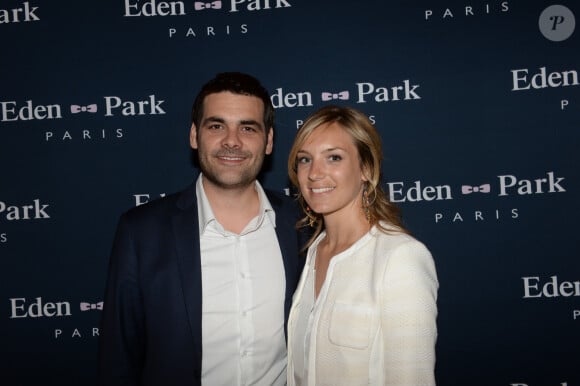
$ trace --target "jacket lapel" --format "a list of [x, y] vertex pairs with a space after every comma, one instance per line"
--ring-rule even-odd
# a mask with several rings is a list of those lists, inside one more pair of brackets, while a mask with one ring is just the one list
[[188, 189], [183, 192], [177, 203], [178, 209], [172, 220], [180, 277], [186, 309], [193, 338], [196, 358], [201, 364], [202, 346], [201, 316], [202, 314], [202, 287], [198, 216], [197, 205], [197, 201], [194, 183]]
[[281, 198], [266, 191], [269, 200], [276, 213], [276, 226], [275, 231], [282, 255], [285, 272], [286, 286], [284, 307], [285, 317], [285, 323], [284, 328], [287, 337], [287, 324], [292, 298], [301, 270], [301, 266], [299, 258], [299, 251], [297, 233], [295, 226], [297, 220], [296, 213], [292, 211], [293, 205], [284, 206]]

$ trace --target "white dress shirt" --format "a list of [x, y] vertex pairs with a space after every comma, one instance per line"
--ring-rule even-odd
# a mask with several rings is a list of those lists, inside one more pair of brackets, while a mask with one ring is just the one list
[[285, 278], [283, 260], [275, 232], [275, 214], [260, 184], [256, 182], [255, 188], [259, 195], [260, 209], [258, 216], [251, 220], [239, 235], [228, 231], [216, 220], [204, 191], [201, 174], [196, 185], [198, 201], [202, 276], [202, 384], [210, 386], [259, 385], [284, 385], [286, 381], [286, 345], [284, 331]]

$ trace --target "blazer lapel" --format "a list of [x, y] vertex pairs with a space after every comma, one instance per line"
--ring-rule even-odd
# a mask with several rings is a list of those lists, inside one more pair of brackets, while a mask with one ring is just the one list
[[284, 331], [287, 338], [287, 324], [292, 298], [301, 270], [301, 266], [299, 258], [299, 252], [297, 234], [295, 226], [297, 220], [296, 213], [291, 210], [295, 208], [292, 205], [284, 206], [281, 198], [269, 193], [266, 191], [269, 200], [276, 213], [276, 226], [275, 230], [279, 244], [283, 260], [285, 272], [286, 286], [284, 307], [285, 319]]
[[178, 210], [172, 220], [181, 283], [188, 317], [194, 342], [196, 358], [201, 362], [202, 348], [202, 333], [201, 329], [202, 301], [202, 287], [198, 216], [197, 205], [197, 200], [195, 192], [195, 183], [190, 188], [183, 192], [177, 203]]

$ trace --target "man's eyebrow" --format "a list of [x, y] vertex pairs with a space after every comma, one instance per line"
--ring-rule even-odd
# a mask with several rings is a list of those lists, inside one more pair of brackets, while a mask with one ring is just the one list
[[263, 129], [263, 125], [258, 121], [254, 120], [241, 120], [239, 123], [243, 125], [248, 125], [257, 126], [261, 129]]
[[221, 123], [225, 123], [225, 119], [215, 116], [212, 116], [205, 118], [202, 123], [202, 125], [203, 125], [214, 122]]
[[[211, 116], [206, 118], [202, 121], [202, 125], [205, 125], [209, 123], [220, 123], [225, 124], [226, 122], [227, 121], [223, 118], [218, 116]], [[257, 126], [258, 128], [263, 129], [263, 125], [258, 121], [251, 119], [243, 119], [238, 122], [238, 124], [245, 125]]]

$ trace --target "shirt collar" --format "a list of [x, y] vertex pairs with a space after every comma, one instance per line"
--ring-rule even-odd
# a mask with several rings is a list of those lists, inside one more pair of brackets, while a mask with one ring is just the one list
[[[203, 177], [202, 173], [200, 173], [196, 182], [196, 188], [198, 212], [199, 226], [200, 235], [204, 233], [207, 225], [213, 221], [218, 222], [214, 214], [205, 192], [202, 181]], [[255, 188], [258, 194], [260, 205], [258, 217], [256, 223], [259, 227], [266, 217], [274, 228], [276, 225], [276, 215], [260, 183], [256, 179], [255, 184]]]

